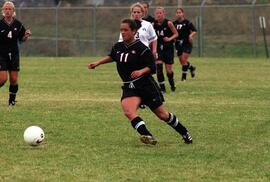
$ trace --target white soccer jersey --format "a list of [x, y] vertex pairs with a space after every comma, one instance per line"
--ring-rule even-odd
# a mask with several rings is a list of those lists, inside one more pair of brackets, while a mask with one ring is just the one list
[[[151, 23], [147, 21], [143, 20], [142, 19], [141, 26], [137, 31], [136, 36], [135, 34], [135, 39], [139, 39], [142, 43], [148, 47], [149, 47], [149, 45], [152, 41], [157, 40], [157, 36], [155, 31]], [[123, 41], [123, 39], [121, 34], [120, 32], [119, 42]]]

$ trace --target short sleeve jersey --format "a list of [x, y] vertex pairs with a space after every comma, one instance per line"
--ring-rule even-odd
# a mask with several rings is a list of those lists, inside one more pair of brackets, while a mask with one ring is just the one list
[[163, 39], [165, 37], [170, 37], [174, 34], [173, 33], [168, 25], [168, 21], [169, 21], [168, 19], [164, 19], [164, 20], [160, 25], [156, 20], [154, 23], [154, 28], [158, 37], [158, 47], [162, 46], [162, 47], [166, 48], [164, 47], [172, 47], [173, 45], [173, 40], [169, 42], [164, 42]]
[[[139, 39], [142, 43], [148, 47], [149, 47], [149, 45], [152, 41], [157, 40], [157, 36], [155, 31], [151, 23], [147, 21], [143, 20], [142, 19], [141, 26], [137, 31], [135, 37], [135, 39]], [[122, 36], [120, 33], [119, 42], [123, 41]]]
[[181, 40], [184, 42], [182, 43], [187, 43], [189, 38], [190, 33], [193, 32], [197, 32], [196, 28], [194, 26], [189, 20], [185, 19], [183, 21], [175, 20], [173, 23], [178, 32], [179, 36], [178, 35], [177, 40]]
[[8, 24], [3, 18], [0, 22], [0, 53], [7, 53], [11, 52], [12, 53], [18, 53], [19, 51], [19, 47], [18, 45], [20, 41], [22, 41], [24, 35], [26, 30], [20, 21], [19, 21], [15, 19], [13, 21], [11, 24]]
[[131, 78], [131, 74], [133, 71], [142, 69], [146, 67], [149, 67], [151, 71], [152, 72], [148, 74], [155, 73], [155, 65], [153, 56], [149, 48], [144, 45], [141, 41], [137, 40], [131, 44], [127, 44], [123, 42], [119, 42], [114, 45], [109, 55], [116, 63], [118, 73], [121, 78], [123, 82], [128, 82], [134, 80], [134, 78]]

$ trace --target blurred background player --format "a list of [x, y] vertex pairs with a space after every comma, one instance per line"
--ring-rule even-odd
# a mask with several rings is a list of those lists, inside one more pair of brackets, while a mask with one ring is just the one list
[[0, 31], [1, 29], [0, 36], [0, 87], [2, 87], [5, 83], [9, 77], [10, 84], [9, 89], [9, 99], [8, 104], [14, 107], [15, 103], [16, 94], [18, 90], [18, 73], [20, 69], [19, 58], [19, 47], [18, 43], [26, 41], [31, 35], [31, 31], [25, 29], [21, 22], [15, 19], [16, 14], [15, 12], [15, 8], [14, 4], [10, 1], [6, 1], [2, 7], [2, 12], [3, 18], [0, 22]]
[[159, 88], [152, 75], [156, 70], [155, 61], [150, 49], [139, 40], [134, 38], [137, 30], [137, 26], [134, 20], [126, 19], [121, 22], [120, 31], [122, 35], [123, 41], [117, 43], [113, 46], [109, 55], [95, 62], [88, 64], [88, 69], [95, 69], [97, 66], [115, 61], [117, 66], [118, 73], [123, 82], [122, 91], [121, 103], [124, 114], [130, 121], [132, 126], [140, 134], [140, 138], [143, 143], [155, 145], [157, 142], [147, 128], [143, 119], [136, 113], [141, 102], [145, 103], [158, 118], [164, 121], [178, 132], [182, 137], [185, 143], [188, 144], [192, 143], [192, 138], [188, 131], [179, 121], [175, 115], [166, 111], [163, 105], [164, 98]]
[[197, 32], [196, 28], [194, 26], [189, 20], [185, 19], [184, 12], [185, 11], [181, 8], [177, 8], [176, 13], [176, 18], [177, 18], [173, 23], [177, 30], [179, 35], [176, 40], [175, 45], [176, 50], [181, 64], [182, 66], [182, 76], [181, 80], [186, 82], [186, 76], [189, 69], [190, 71], [192, 79], [194, 76], [195, 78], [195, 69], [196, 69], [188, 60], [190, 53], [191, 55], [192, 49], [192, 41]]
[[[134, 20], [135, 20], [136, 23], [138, 28], [137, 32], [135, 36], [135, 39], [139, 39], [141, 42], [152, 50], [152, 54], [153, 54], [155, 58], [157, 54], [157, 36], [154, 29], [152, 24], [149, 22], [142, 19], [144, 17], [145, 13], [145, 11], [143, 5], [140, 3], [135, 3], [131, 5], [130, 10], [130, 18]], [[123, 41], [122, 36], [120, 33], [119, 41]]]
[[145, 17], [144, 15], [143, 20], [145, 20], [153, 24], [155, 20], [155, 18], [150, 15], [149, 12], [149, 8], [150, 6], [148, 2], [146, 1], [141, 2], [142, 6], [143, 5], [145, 12]]
[[178, 37], [178, 33], [175, 27], [174, 26], [173, 22], [165, 18], [165, 11], [163, 7], [157, 7], [155, 11], [155, 17], [154, 28], [158, 37], [158, 41], [157, 50], [158, 54], [156, 63], [157, 65], [157, 78], [161, 89], [165, 94], [166, 90], [165, 85], [165, 80], [163, 72], [163, 63], [165, 63], [165, 67], [167, 75], [171, 90], [172, 91], [174, 92], [176, 88], [175, 86], [174, 79], [173, 67], [174, 61], [174, 47], [173, 43], [175, 38]]

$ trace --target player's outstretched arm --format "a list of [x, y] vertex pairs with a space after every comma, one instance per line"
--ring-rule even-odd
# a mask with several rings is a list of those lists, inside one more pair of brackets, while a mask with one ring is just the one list
[[113, 59], [109, 56], [107, 56], [98, 61], [96, 61], [92, 63], [90, 63], [87, 65], [88, 69], [94, 69], [98, 66], [102, 64], [105, 64], [113, 61]]
[[22, 40], [24, 41], [28, 40], [28, 39], [32, 34], [31, 30], [29, 29], [28, 28], [25, 32], [25, 33]]

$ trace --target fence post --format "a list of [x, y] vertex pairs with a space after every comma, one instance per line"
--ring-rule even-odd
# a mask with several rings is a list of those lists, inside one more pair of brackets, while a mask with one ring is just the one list
[[59, 51], [58, 53], [59, 48], [58, 41], [59, 37], [58, 33], [59, 35], [58, 25], [59, 27], [58, 20], [58, 14], [59, 8], [61, 4], [61, 2], [60, 0], [55, 9], [55, 24], [56, 22], [55, 27], [55, 32], [56, 30], [55, 35], [55, 42], [56, 40], [55, 44], [56, 42], [55, 49], [56, 49], [55, 52], [55, 56], [58, 57], [59, 55]]
[[97, 6], [94, 6], [92, 19], [93, 23], [93, 30], [92, 32], [93, 40], [92, 44], [93, 56], [96, 56], [96, 48], [97, 44], [96, 40], [97, 42], [96, 37], [96, 27], [97, 29], [96, 24], [96, 10]]
[[201, 47], [202, 49], [201, 45], [202, 47], [201, 43], [202, 45], [201, 41], [202, 43], [201, 36], [201, 16], [197, 16], [196, 19], [197, 31], [199, 32], [198, 35], [198, 41], [197, 42], [198, 46], [197, 44], [198, 48], [198, 55], [200, 58], [202, 54]]
[[199, 41], [198, 39], [199, 43], [199, 57], [202, 57], [203, 55], [203, 15], [204, 11], [203, 13], [204, 8], [203, 10], [206, 0], [201, 0], [200, 9], [200, 23], [199, 27], [200, 25], [199, 36]]
[[252, 45], [253, 49], [253, 56], [256, 57], [257, 57], [257, 53], [256, 40], [256, 22], [255, 24], [256, 20], [256, 8], [255, 3], [256, 5], [256, 0], [253, 0], [252, 3], [252, 27], [253, 43], [253, 47]]
[[264, 16], [260, 16], [259, 18], [260, 24], [260, 28], [262, 29], [263, 37], [264, 41], [265, 49], [266, 58], [269, 58], [268, 48], [267, 43], [265, 30], [266, 26], [265, 17]]

